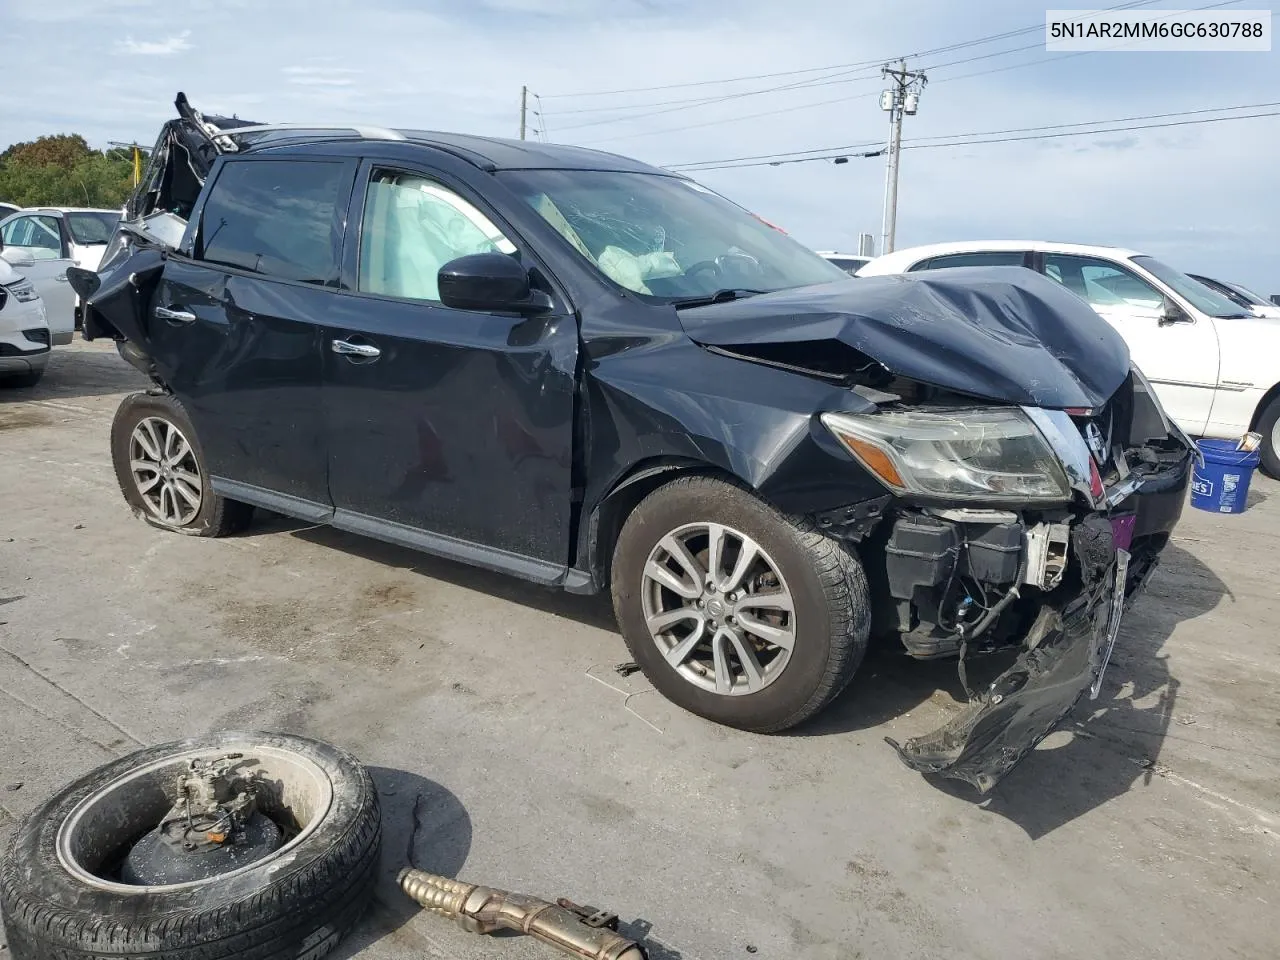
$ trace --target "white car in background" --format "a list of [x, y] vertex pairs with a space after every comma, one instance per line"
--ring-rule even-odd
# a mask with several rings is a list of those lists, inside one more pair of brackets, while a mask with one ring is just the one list
[[872, 258], [860, 255], [843, 253], [835, 251], [815, 251], [820, 256], [852, 275], [856, 275], [859, 269], [869, 263]]
[[1153, 385], [1167, 411], [1185, 431], [1195, 436], [1233, 439], [1252, 429], [1263, 433], [1262, 468], [1272, 476], [1280, 477], [1280, 320], [1260, 318], [1218, 292], [1148, 255], [1120, 248], [1039, 241], [976, 241], [935, 244], [899, 250], [875, 259], [859, 270], [859, 277], [963, 266], [1021, 266], [1044, 274], [1080, 295], [1124, 337], [1133, 360]]
[[17, 267], [36, 287], [44, 301], [55, 344], [70, 343], [77, 323], [78, 298], [67, 282], [66, 271], [70, 265], [96, 271], [121, 215], [119, 210], [43, 207], [23, 209], [0, 220], [0, 255]]
[[32, 283], [20, 275], [4, 260], [0, 258], [0, 388], [12, 386], [34, 386], [43, 375], [50, 353], [51, 339], [43, 304]]

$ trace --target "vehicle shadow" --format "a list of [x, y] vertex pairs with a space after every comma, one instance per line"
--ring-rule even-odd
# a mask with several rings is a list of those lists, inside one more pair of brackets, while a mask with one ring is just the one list
[[374, 892], [374, 903], [364, 918], [334, 952], [333, 957], [346, 960], [372, 944], [394, 933], [423, 911], [401, 891], [396, 882], [397, 873], [406, 865], [454, 878], [463, 867], [471, 847], [472, 825], [469, 815], [459, 799], [442, 785], [413, 773], [372, 765], [369, 769], [379, 794], [383, 835], [382, 858]]
[[[473, 824], [463, 804], [453, 793], [435, 781], [398, 769], [370, 766], [369, 770], [379, 794], [383, 835], [382, 856], [371, 909], [332, 955], [339, 960], [349, 960], [373, 944], [395, 934], [425, 911], [400, 890], [395, 878], [405, 865], [454, 879], [463, 870], [472, 844]], [[682, 953], [649, 937], [653, 924], [643, 919], [619, 923], [620, 934], [643, 943], [650, 960], [681, 960]], [[419, 921], [432, 926], [451, 922], [428, 913]], [[498, 931], [497, 937], [517, 935], [506, 931]], [[482, 878], [463, 878], [471, 882], [482, 882]]]
[[[1175, 713], [1179, 684], [1162, 649], [1178, 624], [1212, 611], [1231, 592], [1209, 567], [1174, 543], [1164, 550], [1161, 564], [1147, 590], [1126, 614], [1102, 690], [1096, 702], [1084, 698], [1053, 733], [984, 797], [962, 781], [926, 777], [938, 789], [1014, 821], [1034, 840], [1129, 791], [1139, 781], [1149, 784]], [[838, 735], [875, 727], [935, 699], [953, 710], [965, 701], [953, 660], [921, 663], [881, 650], [871, 655], [844, 695], [813, 722], [795, 731], [798, 736]], [[970, 683], [976, 690], [1004, 669], [1010, 659], [992, 657], [970, 665]]]
[[149, 384], [148, 379], [119, 356], [112, 344], [84, 343], [78, 339], [72, 346], [54, 346], [44, 375], [36, 386], [28, 388], [16, 388], [5, 386], [0, 392], [0, 402], [14, 402], [80, 398], [118, 394], [146, 388]]
[[338, 550], [391, 567], [408, 570], [426, 577], [459, 586], [610, 632], [618, 630], [608, 594], [589, 596], [570, 594], [559, 588], [545, 587], [502, 574], [338, 530], [324, 525], [314, 525], [258, 510], [253, 525], [239, 536], [249, 537], [287, 532], [307, 542]]

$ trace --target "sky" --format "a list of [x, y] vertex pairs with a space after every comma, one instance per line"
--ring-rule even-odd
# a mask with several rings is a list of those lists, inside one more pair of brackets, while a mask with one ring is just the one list
[[[604, 149], [667, 165], [862, 144], [873, 150], [887, 138], [888, 122], [876, 101], [883, 84], [876, 66], [885, 60], [1034, 26], [1041, 30], [947, 52], [908, 56], [907, 65], [929, 75], [917, 115], [905, 119], [904, 146], [922, 138], [1280, 102], [1280, 49], [1267, 53], [1155, 53], [1120, 50], [1068, 56], [1043, 50], [1044, 4], [1034, 0], [500, 0], [0, 0], [5, 76], [33, 79], [0, 87], [0, 146], [51, 133], [81, 133], [97, 148], [112, 140], [152, 143], [179, 89], [201, 110], [263, 121], [335, 121], [516, 137], [522, 84], [530, 89], [530, 135]], [[1280, 115], [1256, 119], [1019, 142], [903, 149], [897, 247], [947, 240], [1034, 238], [1131, 246], [1186, 270], [1244, 283], [1267, 295], [1280, 292]], [[817, 249], [855, 250], [859, 233], [881, 234], [885, 163], [882, 157], [698, 172], [696, 177]], [[1221, 9], [1275, 10], [1280, 0], [1244, 0]], [[1153, 8], [1205, 7], [1210, 0], [1165, 0]]]

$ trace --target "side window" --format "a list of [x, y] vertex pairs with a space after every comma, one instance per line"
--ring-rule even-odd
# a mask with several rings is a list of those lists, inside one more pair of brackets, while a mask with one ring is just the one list
[[913, 266], [910, 271], [957, 267], [982, 266], [1024, 266], [1025, 254], [1020, 251], [988, 251], [982, 252], [961, 253], [934, 257]]
[[56, 218], [40, 216], [28, 216], [16, 219], [5, 226], [1, 235], [5, 245], [23, 248], [36, 259], [55, 259], [61, 256], [61, 239]]
[[317, 284], [332, 282], [337, 276], [342, 226], [340, 192], [346, 181], [344, 165], [337, 161], [253, 160], [232, 161], [223, 166], [205, 204], [196, 248], [198, 259], [280, 278]]
[[1123, 307], [1137, 307], [1146, 310], [1159, 310], [1164, 302], [1164, 295], [1144, 280], [1124, 268], [1105, 260], [1088, 257], [1051, 254], [1045, 254], [1045, 275], [1067, 287], [1096, 309]]
[[433, 181], [420, 176], [388, 170], [375, 170], [368, 185], [362, 226], [358, 286], [361, 292], [428, 301], [439, 302], [438, 273], [442, 266], [461, 255], [489, 252], [515, 254], [516, 248], [484, 214], [462, 197]]

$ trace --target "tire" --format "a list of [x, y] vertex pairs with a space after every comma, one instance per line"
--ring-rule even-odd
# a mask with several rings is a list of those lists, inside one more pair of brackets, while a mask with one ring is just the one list
[[44, 366], [21, 374], [10, 375], [0, 378], [0, 387], [29, 388], [36, 386], [42, 378], [45, 371]]
[[[238, 532], [248, 526], [253, 512], [252, 506], [217, 495], [212, 489], [200, 443], [186, 411], [177, 399], [167, 394], [134, 393], [123, 400], [114, 417], [111, 430], [111, 452], [116, 478], [124, 498], [136, 516], [159, 528], [201, 537], [222, 537]], [[162, 478], [156, 471], [137, 473], [130, 464], [138, 462], [133, 455], [149, 460], [150, 452], [135, 441], [135, 433], [141, 429], [148, 429], [151, 445], [170, 435], [165, 430], [176, 430], [179, 437], [186, 441], [191, 456], [183, 456], [181, 468], [174, 468], [170, 477]], [[158, 494], [141, 489], [147, 478], [154, 478], [160, 487], [172, 483], [171, 492]], [[189, 495], [199, 488], [198, 506], [181, 495], [179, 486]]]
[[1263, 437], [1259, 463], [1262, 471], [1272, 478], [1280, 480], [1280, 395], [1272, 399], [1262, 412], [1255, 428]]
[[[369, 902], [379, 867], [381, 835], [377, 794], [369, 774], [352, 756], [330, 745], [292, 735], [227, 733], [146, 748], [91, 772], [65, 788], [34, 811], [17, 827], [0, 870], [0, 901], [10, 953], [15, 960], [102, 960], [107, 957], [163, 960], [315, 960], [329, 952], [354, 925]], [[136, 888], [110, 881], [88, 882], [69, 869], [58, 840], [77, 822], [71, 815], [100, 798], [128, 793], [117, 785], [122, 777], [159, 776], [142, 768], [171, 760], [175, 771], [193, 749], [210, 758], [233, 751], [262, 758], [262, 767], [270, 776], [283, 760], [322, 773], [311, 784], [329, 784], [329, 806], [317, 805], [313, 823], [286, 846], [234, 872], [193, 883]], [[101, 824], [100, 841], [110, 843], [107, 831], [128, 828]]]
[[[808, 521], [782, 514], [742, 488], [719, 479], [701, 476], [678, 479], [652, 492], [626, 519], [615, 547], [611, 583], [615, 615], [632, 656], [654, 687], [676, 704], [708, 720], [753, 732], [773, 733], [795, 726], [817, 713], [847, 686], [865, 654], [871, 624], [867, 579], [859, 561], [837, 541], [821, 533]], [[740, 646], [724, 656], [737, 664], [730, 689], [739, 690], [734, 696], [722, 691], [716, 669], [705, 664], [706, 646], [695, 647], [690, 660], [673, 667], [668, 657], [679, 657], [680, 638], [658, 640], [649, 630], [647, 609], [663, 598], [680, 603], [698, 603], [657, 588], [645, 570], [668, 536], [695, 536], [688, 532], [704, 524], [724, 525], [726, 543], [732, 544], [735, 536], [750, 537], [777, 578], [750, 594], [737, 593], [743, 608], [751, 597], [780, 590], [791, 595], [792, 612], [788, 619], [792, 647], [775, 677], [753, 691], [747, 681]], [[741, 616], [735, 626], [759, 643]], [[763, 665], [763, 657], [778, 655], [758, 648], [751, 655]], [[710, 600], [704, 600], [704, 616], [711, 608]]]

